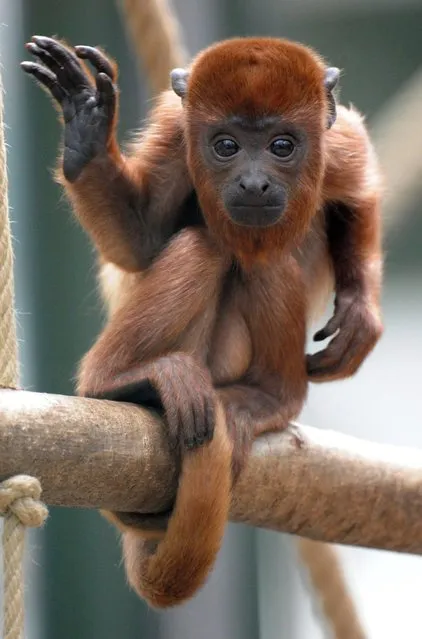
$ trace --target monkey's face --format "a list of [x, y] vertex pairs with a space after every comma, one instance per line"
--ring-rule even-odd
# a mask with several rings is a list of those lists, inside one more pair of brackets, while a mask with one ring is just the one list
[[214, 187], [217, 191], [226, 213], [234, 224], [247, 227], [267, 227], [277, 224], [282, 218], [295, 187], [306, 153], [307, 141], [305, 132], [298, 127], [284, 122], [279, 116], [254, 118], [235, 116], [218, 123], [204, 127], [201, 134], [201, 147], [205, 168], [212, 174]]
[[313, 51], [295, 43], [265, 38], [234, 39], [218, 44], [200, 54], [189, 70], [176, 70], [172, 77], [173, 88], [183, 101], [188, 168], [208, 227], [216, 238], [238, 256], [268, 255], [272, 251], [300, 243], [321, 203], [324, 166], [324, 138], [326, 130], [334, 122], [335, 116], [330, 93], [337, 77], [335, 69], [327, 69], [324, 63]]

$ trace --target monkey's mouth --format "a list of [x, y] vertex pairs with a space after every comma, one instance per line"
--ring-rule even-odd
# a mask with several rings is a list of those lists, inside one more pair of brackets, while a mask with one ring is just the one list
[[266, 227], [274, 225], [279, 221], [285, 208], [281, 206], [265, 206], [251, 205], [247, 206], [243, 205], [234, 206], [232, 205], [227, 211], [230, 218], [234, 223], [240, 226], [253, 227]]

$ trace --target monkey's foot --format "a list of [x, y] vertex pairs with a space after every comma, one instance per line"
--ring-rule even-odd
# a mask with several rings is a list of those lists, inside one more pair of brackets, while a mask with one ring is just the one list
[[215, 421], [215, 394], [208, 371], [199, 366], [191, 357], [182, 353], [175, 353], [158, 359], [151, 363], [121, 374], [100, 391], [95, 393], [96, 398], [130, 402], [150, 407], [163, 412], [167, 423], [170, 446], [184, 452], [193, 450], [209, 442], [213, 437]]

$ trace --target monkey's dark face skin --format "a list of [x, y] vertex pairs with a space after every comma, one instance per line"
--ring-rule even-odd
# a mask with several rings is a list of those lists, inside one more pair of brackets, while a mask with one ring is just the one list
[[305, 133], [297, 127], [285, 122], [278, 116], [252, 119], [239, 116], [234, 116], [222, 122], [205, 127], [202, 135], [203, 147], [203, 155], [207, 168], [211, 170], [227, 215], [234, 224], [249, 227], [269, 227], [281, 221], [305, 156], [307, 143]]

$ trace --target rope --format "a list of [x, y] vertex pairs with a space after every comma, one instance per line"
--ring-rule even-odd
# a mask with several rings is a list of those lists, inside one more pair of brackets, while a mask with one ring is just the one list
[[[183, 44], [182, 34], [176, 18], [166, 0], [117, 0], [123, 9], [129, 34], [148, 75], [150, 84], [156, 95], [169, 87], [169, 73], [173, 68], [185, 65], [188, 56]], [[336, 639], [365, 639], [353, 601], [349, 595], [336, 550], [328, 545], [299, 538], [297, 545], [303, 562], [308, 568], [313, 586], [321, 600], [324, 613], [334, 629]]]
[[24, 547], [25, 527], [38, 527], [43, 524], [48, 514], [47, 508], [40, 502], [41, 488], [39, 481], [31, 476], [19, 475], [6, 480], [0, 484], [0, 515], [4, 517], [3, 540], [4, 586], [4, 600], [3, 639], [22, 639], [24, 622], [24, 599], [22, 571]]
[[184, 66], [187, 58], [187, 53], [183, 46], [178, 22], [166, 0], [119, 0], [131, 39], [137, 51], [139, 58], [144, 64], [152, 90], [155, 95], [169, 88], [169, 73], [174, 68]]
[[6, 158], [6, 149], [4, 137], [3, 110], [3, 88], [0, 76], [0, 387], [16, 388], [18, 376], [16, 328], [14, 310], [13, 265], [13, 258], [8, 208], [8, 188]]
[[303, 538], [298, 538], [297, 543], [298, 551], [304, 564], [308, 570], [311, 583], [315, 592], [319, 595], [321, 608], [326, 618], [330, 623], [336, 639], [366, 639], [366, 635], [363, 629], [352, 598], [348, 590], [338, 553], [333, 546]]
[[[0, 515], [4, 517], [3, 537], [4, 591], [3, 639], [22, 639], [24, 623], [24, 605], [22, 572], [25, 530], [25, 526], [36, 527], [41, 526], [47, 516], [47, 509], [38, 501], [42, 490], [38, 480], [21, 474], [6, 480], [0, 484]], [[14, 308], [13, 265], [13, 257], [8, 208], [8, 190], [6, 148], [4, 136], [3, 109], [3, 87], [0, 75], [0, 388], [16, 388], [18, 381], [18, 368], [16, 326]]]

